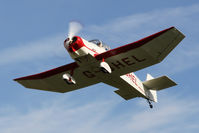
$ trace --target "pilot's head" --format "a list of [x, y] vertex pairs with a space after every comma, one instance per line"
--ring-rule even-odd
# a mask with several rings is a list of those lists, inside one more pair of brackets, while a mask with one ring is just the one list
[[102, 47], [103, 46], [101, 40], [98, 44], [99, 47]]

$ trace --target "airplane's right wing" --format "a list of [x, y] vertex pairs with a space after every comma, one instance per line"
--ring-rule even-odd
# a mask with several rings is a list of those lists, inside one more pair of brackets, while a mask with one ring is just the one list
[[[100, 82], [100, 81], [95, 78], [88, 78], [84, 75], [87, 74], [87, 75], [90, 73], [86, 73], [87, 68], [85, 67], [79, 67], [77, 63], [76, 62], [72, 62], [74, 63], [69, 64], [53, 69], [37, 74], [19, 78], [15, 79], [13, 79], [25, 87], [28, 88], [36, 89], [41, 90], [57, 92], [61, 92], [62, 93], [71, 91], [83, 88]], [[64, 73], [70, 73], [73, 72], [73, 78], [75, 79], [76, 83], [77, 84], [70, 84], [70, 85], [65, 82], [62, 77]]]

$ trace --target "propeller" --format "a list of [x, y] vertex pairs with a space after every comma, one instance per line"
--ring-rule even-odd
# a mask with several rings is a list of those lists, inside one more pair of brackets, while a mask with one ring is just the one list
[[80, 23], [75, 21], [71, 21], [69, 24], [69, 26], [68, 37], [71, 41], [73, 37], [80, 32], [83, 27]]
[[80, 32], [83, 27], [79, 22], [75, 21], [71, 21], [69, 24], [68, 38], [64, 41], [64, 44], [65, 48], [69, 48], [68, 47], [71, 43], [73, 40], [72, 40], [74, 36]]

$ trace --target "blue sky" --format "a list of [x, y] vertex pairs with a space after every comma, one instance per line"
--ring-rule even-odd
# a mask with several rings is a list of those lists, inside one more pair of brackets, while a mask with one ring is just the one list
[[[169, 132], [185, 132], [194, 133], [199, 131], [199, 121], [198, 117], [199, 111], [198, 95], [199, 91], [197, 86], [199, 70], [199, 52], [198, 38], [199, 30], [198, 26], [199, 22], [199, 2], [192, 0], [169, 0], [165, 1], [153, 0], [149, 1], [139, 0], [128, 0], [124, 1], [103, 0], [99, 1], [89, 0], [82, 1], [78, 0], [69, 1], [65, 0], [19, 0], [17, 1], [8, 0], [0, 2], [0, 62], [1, 73], [0, 78], [1, 82], [0, 103], [0, 133], [26, 132], [33, 133], [37, 132], [42, 133], [67, 132], [74, 133], [80, 132], [91, 133], [123, 132], [127, 133], [158, 132], [164, 133]], [[138, 98], [132, 100], [126, 101], [121, 98], [113, 92], [115, 88], [103, 84], [99, 84], [72, 92], [63, 94], [27, 89], [16, 83], [12, 79], [23, 76], [40, 72], [72, 62], [72, 60], [63, 47], [63, 42], [66, 36], [68, 29], [68, 23], [72, 20], [76, 20], [83, 24], [84, 28], [79, 35], [87, 39], [100, 38], [112, 48], [129, 43], [169, 27], [174, 26], [187, 36], [172, 52], [163, 62], [135, 73], [144, 81], [147, 73], [151, 73], [155, 77], [163, 75], [168, 75], [178, 83], [178, 86], [158, 92], [159, 103], [154, 104], [154, 109], [151, 110], [144, 99]]]

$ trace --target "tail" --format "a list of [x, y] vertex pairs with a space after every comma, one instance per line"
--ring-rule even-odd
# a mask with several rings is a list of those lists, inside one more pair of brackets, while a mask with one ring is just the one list
[[151, 108], [151, 106], [150, 101], [157, 102], [157, 91], [171, 87], [177, 85], [176, 83], [166, 76], [162, 76], [157, 78], [153, 78], [150, 74], [147, 74], [146, 81], [143, 82], [132, 72], [121, 76], [119, 77], [126, 82], [126, 83], [131, 86], [126, 88], [125, 89], [121, 88], [120, 89], [115, 91], [116, 93], [122, 97], [127, 100], [131, 99], [135, 97], [141, 97], [146, 98], [149, 103]]
[[157, 98], [157, 91], [160, 90], [164, 89], [177, 85], [176, 83], [166, 76], [162, 76], [157, 78], [153, 78], [150, 74], [147, 74], [146, 81], [143, 82], [143, 84], [146, 89], [147, 91], [148, 89], [147, 95], [146, 95], [149, 100], [156, 102], [158, 101]]
[[[153, 90], [149, 89], [148, 96], [149, 99], [155, 102], [158, 102], [157, 97], [157, 90]], [[148, 81], [149, 83], [149, 81], [154, 79], [154, 77], [153, 77], [149, 74], [147, 74], [146, 81], [144, 82]], [[143, 84], [146, 86], [144, 83]], [[148, 88], [147, 86], [146, 88]]]

